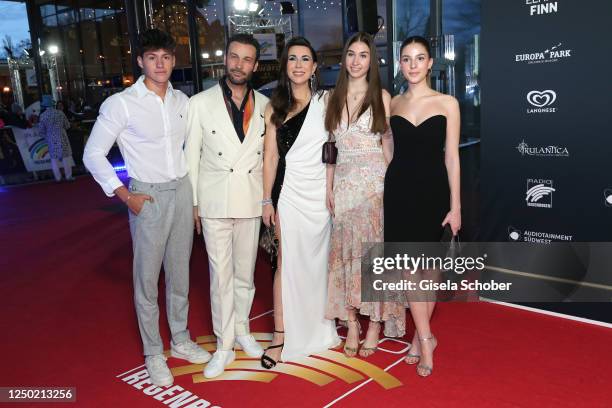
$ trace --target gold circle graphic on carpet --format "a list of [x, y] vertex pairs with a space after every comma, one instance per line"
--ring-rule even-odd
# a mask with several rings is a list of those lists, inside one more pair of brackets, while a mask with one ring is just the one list
[[[226, 367], [226, 371], [219, 376], [211, 379], [205, 378], [202, 373], [205, 364], [191, 364], [170, 368], [174, 377], [192, 375], [193, 383], [234, 380], [243, 381], [252, 381], [268, 383], [272, 381], [280, 374], [293, 376], [320, 386], [324, 386], [338, 379], [350, 384], [370, 378], [385, 389], [391, 389], [403, 385], [398, 379], [374, 364], [365, 361], [358, 358], [348, 358], [341, 352], [329, 350], [289, 363], [281, 363], [269, 370], [262, 368], [259, 359], [250, 358], [241, 350], [236, 350], [236, 360]], [[200, 347], [210, 352], [214, 352], [216, 347], [216, 337], [211, 335], [197, 337], [196, 341]], [[270, 344], [272, 337], [272, 333], [253, 332], [253, 336], [264, 348]], [[170, 353], [168, 349], [165, 353], [168, 357]]]

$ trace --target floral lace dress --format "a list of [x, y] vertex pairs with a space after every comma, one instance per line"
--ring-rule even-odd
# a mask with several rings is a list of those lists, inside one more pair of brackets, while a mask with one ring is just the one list
[[327, 318], [348, 319], [347, 308], [358, 308], [360, 314], [369, 316], [371, 321], [385, 321], [385, 336], [400, 337], [405, 334], [405, 307], [403, 303], [389, 302], [361, 302], [361, 257], [368, 249], [363, 243], [384, 242], [383, 195], [386, 166], [381, 143], [382, 134], [372, 134], [371, 129], [371, 110], [367, 110], [359, 119], [349, 125], [341, 124], [335, 134], [338, 156], [335, 169], [334, 182], [335, 215], [333, 222], [329, 262]]

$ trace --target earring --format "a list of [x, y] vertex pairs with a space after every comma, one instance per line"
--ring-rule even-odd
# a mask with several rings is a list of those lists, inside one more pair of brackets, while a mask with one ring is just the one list
[[292, 91], [290, 83], [288, 86], [288, 105], [291, 106], [292, 102]]
[[315, 74], [313, 73], [310, 79], [310, 84], [311, 92], [314, 93], [315, 93], [317, 89], [316, 78]]

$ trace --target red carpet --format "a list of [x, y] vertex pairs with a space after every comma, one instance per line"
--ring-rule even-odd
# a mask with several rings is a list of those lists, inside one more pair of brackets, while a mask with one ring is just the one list
[[[218, 381], [200, 382], [201, 369], [170, 358], [178, 388], [168, 389], [166, 395], [136, 380], [130, 385], [130, 375], [142, 371], [141, 347], [132, 301], [131, 246], [126, 214], [119, 202], [107, 199], [92, 179], [82, 178], [70, 184], [44, 184], [0, 189], [0, 296], [3, 357], [0, 372], [0, 386], [76, 386], [77, 406], [87, 407], [210, 406], [229, 407], [323, 407], [337, 400], [333, 407], [611, 407], [612, 395], [608, 389], [612, 380], [612, 330], [491, 304], [440, 304], [434, 316], [433, 329], [440, 342], [436, 355], [434, 375], [424, 380], [416, 375], [414, 367], [399, 361], [403, 353], [397, 354], [406, 345], [388, 340], [380, 345], [386, 349], [366, 360], [346, 359], [333, 352], [312, 358], [306, 366], [279, 364], [277, 372], [258, 371], [257, 362], [241, 359]], [[197, 240], [191, 262], [190, 332], [209, 348], [212, 331], [209, 309], [207, 264], [202, 241]], [[256, 275], [257, 292], [251, 316], [255, 317], [271, 310], [271, 276], [265, 255], [259, 258]], [[252, 320], [252, 329], [263, 342], [272, 328], [271, 313]], [[19, 406], [76, 406], [70, 403], [20, 404]], [[160, 324], [167, 346], [169, 338], [164, 312]]]

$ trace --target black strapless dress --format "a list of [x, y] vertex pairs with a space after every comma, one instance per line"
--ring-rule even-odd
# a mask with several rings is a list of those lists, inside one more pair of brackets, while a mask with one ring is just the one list
[[394, 156], [386, 172], [384, 190], [384, 234], [385, 242], [439, 242], [443, 231], [441, 224], [450, 209], [450, 194], [447, 173], [444, 158], [444, 151], [446, 136], [446, 117], [442, 115], [433, 116], [416, 126], [403, 117], [394, 114], [390, 120], [394, 141]]

